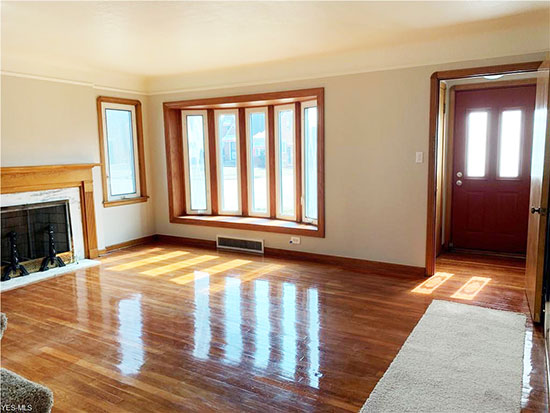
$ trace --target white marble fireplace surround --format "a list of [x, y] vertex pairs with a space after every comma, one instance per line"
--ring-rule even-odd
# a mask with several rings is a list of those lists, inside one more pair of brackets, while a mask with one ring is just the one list
[[84, 241], [82, 218], [80, 190], [75, 186], [70, 188], [66, 188], [27, 192], [9, 193], [0, 195], [0, 205], [3, 207], [24, 205], [60, 201], [69, 201], [69, 210], [71, 229], [71, 234], [73, 245], [73, 250], [75, 261], [83, 260], [85, 256]]

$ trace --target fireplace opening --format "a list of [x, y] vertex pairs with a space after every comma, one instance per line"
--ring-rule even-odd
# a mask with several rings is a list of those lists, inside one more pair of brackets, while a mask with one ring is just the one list
[[[1, 246], [2, 274], [5, 266], [10, 264], [13, 259], [12, 255], [13, 233], [16, 233], [16, 246], [18, 259], [28, 272], [34, 272], [39, 271], [43, 260], [51, 255], [51, 240], [53, 242], [57, 256], [66, 264], [73, 261], [73, 250], [69, 208], [69, 201], [63, 201], [49, 202], [5, 207], [1, 207]], [[12, 272], [11, 277], [20, 275], [18, 270], [17, 274]]]

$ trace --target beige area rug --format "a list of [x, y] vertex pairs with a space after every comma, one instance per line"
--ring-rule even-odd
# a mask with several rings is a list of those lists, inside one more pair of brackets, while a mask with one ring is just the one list
[[526, 316], [522, 314], [495, 310], [447, 301], [434, 300], [431, 304], [362, 408], [361, 413], [384, 412], [520, 412]]

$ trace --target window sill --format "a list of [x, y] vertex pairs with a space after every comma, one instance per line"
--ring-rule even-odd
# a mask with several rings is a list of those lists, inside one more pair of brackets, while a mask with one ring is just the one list
[[104, 200], [103, 205], [105, 208], [118, 206], [127, 205], [138, 203], [147, 202], [147, 201], [149, 197], [147, 196], [141, 196], [143, 197], [138, 197], [134, 198], [124, 199], [113, 201], [105, 201]]
[[185, 216], [173, 217], [170, 222], [174, 223], [196, 225], [219, 227], [240, 229], [256, 231], [270, 232], [290, 234], [324, 238], [324, 231], [320, 228], [314, 225], [282, 220], [265, 218], [251, 217], [221, 216], [222, 215], [214, 216], [186, 215]]

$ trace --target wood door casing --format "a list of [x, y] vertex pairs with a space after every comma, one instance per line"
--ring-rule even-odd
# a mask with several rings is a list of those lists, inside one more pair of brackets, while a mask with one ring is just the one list
[[542, 213], [530, 213], [528, 221], [528, 238], [527, 243], [525, 289], [532, 317], [535, 322], [540, 322], [542, 313], [544, 258], [546, 239], [546, 228], [548, 208], [550, 161], [550, 125], [548, 119], [550, 115], [550, 95], [549, 91], [550, 77], [550, 61], [545, 61], [539, 69], [537, 82], [531, 172], [530, 207], [542, 209]]
[[456, 79], [469, 78], [483, 76], [524, 73], [537, 71], [542, 63], [541, 61], [532, 61], [530, 62], [516, 63], [448, 70], [434, 72], [430, 77], [429, 117], [428, 138], [428, 148], [427, 159], [428, 163], [427, 192], [426, 227], [425, 270], [425, 275], [428, 276], [434, 275], [436, 270], [436, 229], [435, 222], [436, 200], [436, 171], [438, 162], [436, 149], [437, 145], [439, 90], [441, 81]]
[[[443, 226], [443, 195], [444, 187], [443, 183], [444, 177], [444, 162], [439, 162], [437, 166], [436, 189], [436, 255], [438, 256], [441, 252], [442, 248]], [[440, 83], [439, 106], [438, 123], [439, 125], [437, 143], [438, 159], [443, 160], [445, 152], [445, 112], [446, 90], [446, 86], [444, 83]]]
[[[513, 253], [525, 253], [527, 238], [528, 202], [529, 198], [531, 143], [535, 94], [535, 86], [521, 86], [476, 90], [457, 91], [455, 99], [454, 145], [452, 183], [452, 211], [451, 236], [453, 247], [460, 248]], [[499, 176], [499, 158], [502, 128], [501, 122], [503, 111], [518, 109], [522, 111], [520, 164], [518, 177], [504, 178]], [[483, 176], [468, 176], [467, 165], [467, 121], [471, 112], [482, 112], [487, 114], [487, 133], [486, 154], [484, 162], [485, 171]]]

